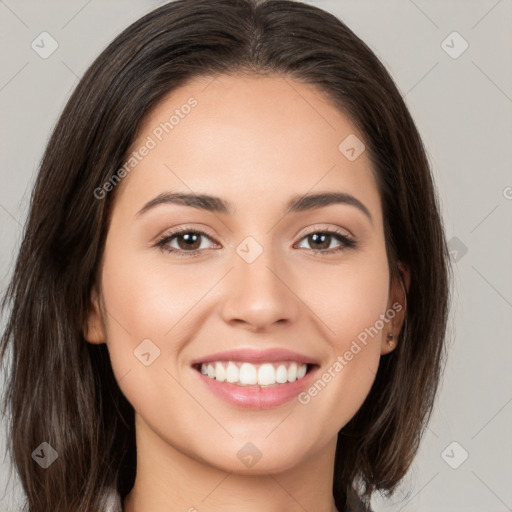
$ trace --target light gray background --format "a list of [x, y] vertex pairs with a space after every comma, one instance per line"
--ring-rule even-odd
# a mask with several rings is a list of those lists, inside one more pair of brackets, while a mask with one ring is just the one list
[[[421, 446], [421, 450], [399, 492], [393, 500], [374, 499], [375, 511], [432, 511], [497, 512], [512, 511], [512, 353], [512, 287], [511, 283], [512, 229], [512, 121], [512, 0], [451, 1], [401, 0], [318, 0], [308, 2], [330, 11], [347, 23], [376, 53], [391, 72], [410, 109], [426, 145], [439, 191], [447, 235], [455, 262], [454, 302], [450, 325], [451, 348], [449, 360], [434, 414]], [[0, 0], [0, 107], [1, 111], [0, 222], [0, 288], [6, 288], [26, 216], [29, 196], [40, 158], [51, 130], [73, 87], [100, 50], [131, 22], [164, 2], [145, 0], [102, 1], [98, 0], [26, 1]], [[0, 510], [16, 510], [21, 490], [15, 478], [8, 479], [8, 460], [1, 457]], [[42, 59], [31, 47], [31, 42], [45, 30], [57, 40], [59, 47], [48, 59]], [[455, 30], [468, 42], [469, 48], [456, 59], [447, 54], [440, 44]], [[462, 49], [460, 40], [449, 38], [446, 43], [455, 51]], [[465, 449], [470, 457], [456, 469], [449, 467], [461, 461]], [[4, 455], [5, 439], [0, 436], [0, 449]]]

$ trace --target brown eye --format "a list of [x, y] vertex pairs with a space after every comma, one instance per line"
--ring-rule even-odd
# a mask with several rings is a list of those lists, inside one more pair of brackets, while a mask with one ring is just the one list
[[[199, 256], [204, 250], [209, 248], [208, 243], [203, 244], [204, 240], [214, 241], [204, 232], [191, 229], [183, 229], [165, 236], [155, 245], [165, 251], [182, 256]], [[309, 249], [314, 253], [323, 254], [327, 255], [340, 252], [348, 248], [356, 247], [356, 241], [347, 236], [344, 232], [333, 230], [319, 230], [306, 235], [300, 240], [306, 240], [309, 247], [300, 247]], [[331, 247], [333, 241], [338, 243], [336, 247]]]
[[166, 252], [179, 254], [177, 255], [191, 256], [200, 255], [201, 250], [209, 248], [207, 243], [206, 245], [202, 243], [204, 239], [212, 240], [205, 232], [188, 229], [186, 229], [164, 236], [156, 245]]
[[[302, 240], [306, 240], [309, 247], [314, 252], [319, 252], [329, 254], [338, 252], [348, 248], [355, 247], [356, 242], [345, 234], [341, 232], [333, 230], [327, 230], [323, 231], [317, 231], [306, 235]], [[331, 245], [333, 241], [337, 241], [339, 245], [332, 248]]]
[[174, 236], [180, 249], [187, 250], [195, 250], [199, 249], [202, 235], [198, 233], [194, 232], [179, 234]]
[[318, 250], [325, 249], [329, 249], [333, 238], [332, 235], [324, 233], [308, 235], [307, 239], [311, 243], [313, 249]]

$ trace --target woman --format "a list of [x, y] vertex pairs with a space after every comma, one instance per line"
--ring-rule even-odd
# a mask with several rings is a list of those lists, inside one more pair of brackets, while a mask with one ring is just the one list
[[164, 5], [132, 24], [108, 46], [84, 75], [62, 113], [46, 149], [32, 197], [29, 218], [13, 277], [3, 303], [12, 307], [2, 341], [2, 355], [13, 351], [4, 406], [10, 409], [11, 454], [32, 511], [255, 510], [278, 511], [313, 510], [320, 512], [367, 510], [374, 491], [391, 495], [409, 468], [431, 412], [444, 361], [449, 265], [436, 194], [423, 145], [409, 112], [387, 71], [364, 43], [334, 16], [305, 3], [277, 0], [181, 0]]

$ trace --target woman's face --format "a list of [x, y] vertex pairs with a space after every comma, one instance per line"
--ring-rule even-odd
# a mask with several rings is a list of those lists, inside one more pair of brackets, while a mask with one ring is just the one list
[[268, 473], [285, 470], [327, 450], [332, 454], [338, 432], [360, 408], [374, 381], [381, 355], [389, 351], [385, 335], [399, 332], [401, 316], [395, 286], [390, 287], [380, 198], [367, 152], [354, 125], [313, 87], [280, 76], [199, 78], [172, 93], [146, 118], [130, 151], [138, 151], [118, 186], [104, 253], [99, 294], [93, 293], [87, 340], [94, 343], [106, 341], [119, 386], [136, 411], [138, 440], [159, 444], [161, 452], [180, 453], [227, 471]]

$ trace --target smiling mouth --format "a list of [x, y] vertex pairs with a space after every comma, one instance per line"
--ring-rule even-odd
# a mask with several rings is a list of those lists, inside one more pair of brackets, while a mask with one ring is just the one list
[[257, 364], [241, 361], [213, 361], [208, 363], [200, 363], [193, 365], [193, 368], [198, 371], [207, 378], [220, 382], [224, 382], [244, 387], [250, 386], [255, 387], [278, 386], [287, 384], [300, 380], [317, 365], [292, 361], [268, 362]]

